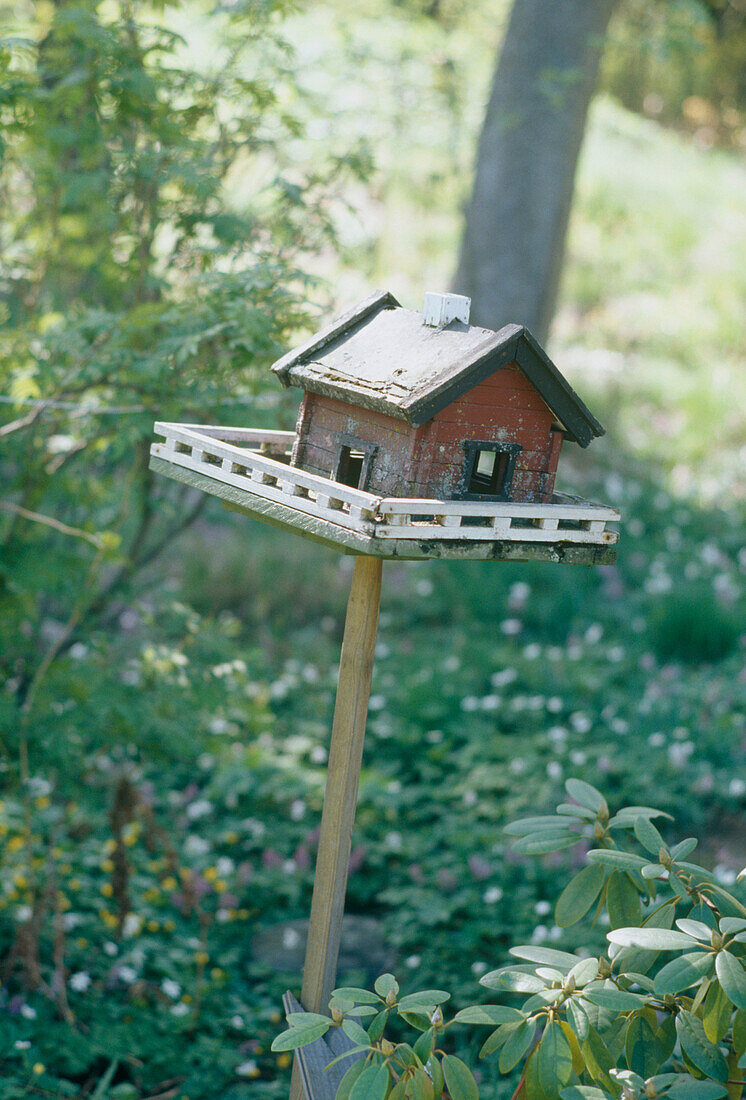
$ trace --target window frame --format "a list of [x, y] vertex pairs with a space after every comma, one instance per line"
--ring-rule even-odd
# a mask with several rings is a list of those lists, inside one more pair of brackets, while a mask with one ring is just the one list
[[368, 442], [352, 436], [341, 434], [337, 438], [337, 446], [331, 479], [341, 484], [346, 484], [340, 481], [340, 476], [344, 451], [360, 451], [363, 455], [363, 459], [359, 481], [357, 486], [346, 486], [350, 488], [357, 488], [362, 491], [367, 491], [373, 462], [379, 448], [377, 444]]
[[[481, 440], [462, 441], [465, 453], [461, 477], [454, 494], [455, 499], [482, 501], [510, 501], [512, 485], [517, 457], [523, 449], [520, 444]], [[507, 455], [502, 491], [498, 494], [469, 492], [469, 488], [480, 451], [490, 451]]]

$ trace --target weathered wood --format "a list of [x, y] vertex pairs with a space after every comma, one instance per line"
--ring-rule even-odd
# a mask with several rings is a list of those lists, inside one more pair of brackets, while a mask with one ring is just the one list
[[[296, 1056], [293, 1087], [302, 1086], [306, 1100], [334, 1100], [339, 1085], [343, 1077], [352, 1064], [363, 1056], [361, 1052], [330, 1065], [347, 1051], [351, 1050], [355, 1045], [345, 1034], [339, 1026], [329, 1030], [325, 1036], [299, 1049]], [[303, 1007], [289, 991], [283, 996], [283, 1003], [286, 1013], [303, 1011]]]
[[[346, 554], [365, 554], [392, 560], [421, 560], [430, 559], [510, 561], [542, 561], [556, 563], [591, 565], [612, 564], [617, 558], [613, 547], [604, 545], [564, 544], [560, 542], [536, 543], [524, 542], [513, 536], [510, 540], [486, 533], [483, 541], [454, 538], [459, 528], [447, 527], [430, 529], [425, 538], [409, 539], [394, 537], [379, 539], [297, 511], [291, 506], [273, 502], [152, 455], [149, 467], [157, 473], [221, 498], [225, 506], [249, 517], [298, 535]], [[446, 502], [438, 502], [439, 513]]]
[[[336, 974], [352, 835], [359, 782], [379, 614], [382, 564], [378, 558], [357, 557], [355, 564], [345, 623], [316, 866], [301, 996], [302, 1005], [307, 1011], [326, 1012]], [[295, 1100], [298, 1073], [294, 1092], [291, 1088], [291, 1100]]]

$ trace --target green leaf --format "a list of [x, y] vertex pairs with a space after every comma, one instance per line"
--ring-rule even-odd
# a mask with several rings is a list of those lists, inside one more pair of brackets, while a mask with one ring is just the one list
[[706, 1037], [715, 1044], [723, 1039], [730, 1027], [732, 1012], [732, 1005], [721, 985], [712, 981], [704, 1000], [701, 1017]]
[[542, 832], [520, 838], [512, 844], [512, 850], [519, 854], [538, 855], [553, 852], [577, 844], [582, 838], [578, 833], [554, 832], [548, 831]]
[[342, 1031], [357, 1045], [365, 1046], [370, 1044], [370, 1039], [368, 1033], [353, 1019], [345, 1018], [342, 1023]]
[[655, 863], [653, 864], [646, 864], [641, 870], [642, 877], [647, 880], [656, 879], [665, 873], [666, 869], [662, 864]]
[[532, 962], [554, 966], [565, 972], [575, 966], [580, 961], [577, 956], [566, 952], [534, 945], [518, 945], [510, 949], [510, 955]]
[[[557, 816], [547, 815], [526, 818], [512, 822], [503, 828], [503, 832], [510, 836], [524, 836], [545, 829], [556, 831], [566, 831], [571, 822], [567, 816]], [[581, 819], [577, 818], [577, 824], [581, 824]]]
[[432, 1056], [427, 1063], [427, 1069], [429, 1070], [433, 1083], [436, 1096], [440, 1096], [444, 1089], [444, 1076], [441, 1062], [437, 1056]]
[[286, 1017], [288, 1023], [292, 1027], [302, 1027], [314, 1024], [324, 1023], [330, 1025], [332, 1021], [328, 1017], [321, 1014], [310, 1012], [302, 1011], [296, 1012], [288, 1013]]
[[513, 1029], [501, 1049], [498, 1066], [501, 1073], [507, 1073], [517, 1065], [532, 1045], [536, 1029], [534, 1021], [526, 1020]]
[[615, 1060], [603, 1040], [594, 1027], [590, 1026], [586, 1038], [581, 1047], [581, 1051], [585, 1060], [588, 1072], [595, 1081], [616, 1096], [619, 1091], [609, 1074], [610, 1069], [615, 1066]]
[[567, 1001], [566, 1005], [568, 1022], [581, 1043], [587, 1038], [590, 1024], [587, 1013], [583, 1007], [575, 997]]
[[349, 1100], [385, 1100], [386, 1095], [390, 1081], [389, 1071], [387, 1065], [369, 1065], [364, 1069], [351, 1088], [349, 1095]]
[[655, 817], [661, 817], [673, 822], [674, 818], [671, 815], [663, 811], [653, 808], [645, 806], [631, 806], [629, 807], [622, 807], [616, 814], [616, 818], [626, 817], [633, 820], [638, 817], [642, 816], [650, 818]]
[[410, 1080], [410, 1087], [412, 1100], [433, 1100], [434, 1096], [433, 1082], [427, 1073], [422, 1069], [417, 1069], [412, 1076]]
[[664, 1065], [671, 1056], [675, 1048], [676, 1042], [676, 1034], [675, 1017], [672, 1015], [666, 1015], [658, 1028], [656, 1032], [656, 1045], [658, 1053], [659, 1065]]
[[684, 859], [696, 849], [698, 842], [696, 838], [686, 838], [673, 847], [670, 852], [671, 856], [674, 861]]
[[399, 992], [399, 986], [394, 976], [389, 973], [384, 973], [377, 978], [374, 984], [375, 992], [385, 999], [392, 991], [396, 997]]
[[458, 1058], [452, 1055], [445, 1055], [442, 1061], [442, 1065], [445, 1082], [452, 1100], [478, 1100], [478, 1088], [471, 1070]]
[[667, 1094], [672, 1100], [716, 1100], [727, 1095], [727, 1087], [710, 1080], [698, 1080], [688, 1075], [678, 1075], [676, 1082], [672, 1085]]
[[718, 1047], [709, 1041], [705, 1033], [702, 1021], [691, 1013], [682, 1009], [677, 1017], [676, 1026], [680, 1044], [683, 1052], [691, 1061], [694, 1066], [706, 1075], [724, 1083], [728, 1080], [728, 1067], [726, 1061]]
[[658, 1049], [656, 1041], [656, 1031], [646, 1018], [640, 1014], [631, 1018], [625, 1037], [625, 1055], [629, 1069], [638, 1074], [644, 1079], [650, 1077], [659, 1068], [658, 1055]]
[[417, 992], [404, 996], [399, 1000], [398, 1005], [400, 1009], [407, 1009], [418, 1006], [434, 1006], [445, 1002], [450, 999], [450, 993], [440, 990], [433, 989]]
[[686, 918], [676, 919], [676, 926], [682, 931], [700, 941], [705, 943], [709, 946], [712, 934], [712, 929], [707, 925], [702, 922]]
[[686, 934], [676, 930], [645, 927], [631, 927], [612, 930], [607, 934], [607, 938], [610, 942], [623, 946], [628, 946], [660, 951], [691, 949], [698, 946], [696, 941]]
[[659, 971], [654, 980], [654, 988], [657, 996], [674, 995], [698, 982], [713, 968], [713, 956], [705, 952], [693, 952], [671, 960]]
[[497, 1025], [523, 1019], [523, 1015], [518, 1009], [507, 1006], [497, 1005], [476, 1005], [462, 1009], [455, 1016], [452, 1022], [479, 1025]]
[[746, 1010], [740, 1010], [735, 1013], [733, 1023], [732, 1032], [734, 1047], [736, 1052], [739, 1056], [746, 1053]]
[[519, 1023], [502, 1025], [490, 1034], [480, 1049], [479, 1056], [480, 1059], [487, 1057], [501, 1047], [507, 1040], [509, 1036]]
[[361, 988], [351, 987], [341, 987], [333, 991], [332, 996], [341, 1000], [348, 1000], [357, 1003], [376, 1005], [380, 1005], [380, 998], [375, 993]]
[[317, 1023], [311, 1024], [306, 1027], [299, 1026], [293, 1027], [277, 1036], [272, 1043], [271, 1050], [275, 1052], [282, 1052], [296, 1049], [310, 1043], [323, 1036], [328, 1030], [331, 1025], [331, 1021], [327, 1020], [323, 1023]]
[[536, 993], [546, 988], [546, 983], [533, 974], [529, 974], [512, 968], [502, 968], [495, 971], [487, 973], [480, 978], [480, 984], [487, 988], [504, 989], [516, 992]]
[[647, 817], [640, 816], [636, 818], [634, 825], [634, 833], [641, 845], [651, 854], [657, 858], [662, 848], [668, 852], [667, 846], [657, 829]]
[[569, 796], [576, 802], [597, 814], [602, 808], [606, 808], [606, 803], [602, 794], [595, 788], [586, 782], [573, 778], [569, 778], [565, 783], [565, 788]]
[[715, 964], [717, 977], [725, 993], [731, 1002], [739, 1009], [746, 1009], [746, 972], [740, 961], [728, 951], [721, 951], [717, 954]]
[[541, 1091], [547, 1096], [554, 1096], [558, 1091], [558, 1086], [567, 1085], [572, 1077], [572, 1052], [570, 1044], [559, 1023], [555, 1020], [546, 1026], [536, 1051], [536, 1070]]
[[384, 1009], [376, 1016], [368, 1027], [367, 1030], [370, 1041], [375, 1042], [379, 1041], [382, 1035], [389, 1016], [389, 1009]]
[[351, 1088], [360, 1076], [366, 1066], [365, 1060], [361, 1058], [350, 1066], [344, 1075], [338, 1087], [335, 1100], [349, 1100], [349, 1096]]
[[598, 976], [599, 963], [598, 959], [594, 957], [590, 957], [579, 961], [568, 973], [568, 979], [573, 979], [575, 983], [576, 987], [583, 987], [589, 982], [595, 980]]
[[649, 860], [620, 850], [604, 849], [591, 849], [587, 854], [587, 858], [594, 863], [600, 863], [610, 867], [636, 871], [640, 871], [642, 867], [648, 864]]
[[640, 897], [628, 874], [624, 871], [614, 870], [609, 877], [607, 885], [606, 902], [611, 929], [633, 925], [639, 925], [642, 920], [642, 913]]
[[556, 905], [555, 918], [559, 927], [568, 927], [583, 918], [598, 898], [605, 881], [605, 873], [603, 867], [597, 863], [590, 863], [569, 881], [561, 893]]
[[560, 1094], [561, 1100], [609, 1100], [609, 1095], [602, 1090], [593, 1086], [575, 1085], [571, 1085], [560, 1090]]
[[423, 1064], [426, 1063], [432, 1054], [434, 1042], [434, 1030], [429, 1028], [418, 1037], [413, 1048], [414, 1052]]
[[601, 988], [597, 989], [586, 989], [583, 993], [584, 999], [597, 1006], [615, 1012], [623, 1012], [643, 1008], [647, 1003], [647, 998], [641, 995], [613, 988]]
[[719, 925], [720, 931], [726, 934], [732, 934], [746, 931], [746, 919], [730, 917], [724, 917], [720, 919]]

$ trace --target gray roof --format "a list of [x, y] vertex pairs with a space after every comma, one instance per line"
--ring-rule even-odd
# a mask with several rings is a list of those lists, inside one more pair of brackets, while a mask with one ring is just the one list
[[401, 418], [414, 426], [423, 424], [500, 367], [516, 360], [571, 438], [584, 446], [605, 431], [525, 327], [511, 323], [497, 332], [456, 321], [440, 329], [423, 324], [422, 313], [402, 308], [389, 292], [379, 290], [272, 365], [284, 385], [292, 385]]

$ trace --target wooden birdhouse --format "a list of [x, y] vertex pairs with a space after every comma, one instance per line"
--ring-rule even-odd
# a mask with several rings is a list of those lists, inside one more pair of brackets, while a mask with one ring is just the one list
[[284, 384], [304, 390], [295, 432], [159, 423], [155, 431], [166, 440], [152, 446], [152, 469], [222, 497], [233, 507], [349, 553], [401, 559], [452, 558], [531, 560], [594, 564], [613, 562], [618, 533], [607, 525], [620, 517], [614, 509], [556, 492], [553, 485], [564, 440], [586, 446], [604, 430], [525, 326], [510, 324], [496, 332], [469, 324], [469, 299], [454, 294], [426, 294], [424, 313], [402, 308], [390, 292], [378, 291], [275, 363], [272, 369]]
[[378, 496], [470, 501], [551, 503], [560, 449], [565, 438], [584, 446], [605, 431], [527, 330], [513, 323], [495, 332], [469, 324], [469, 298], [447, 294], [426, 294], [423, 313], [402, 308], [390, 292], [377, 292], [276, 363], [273, 368], [284, 384], [304, 389], [291, 465]]

